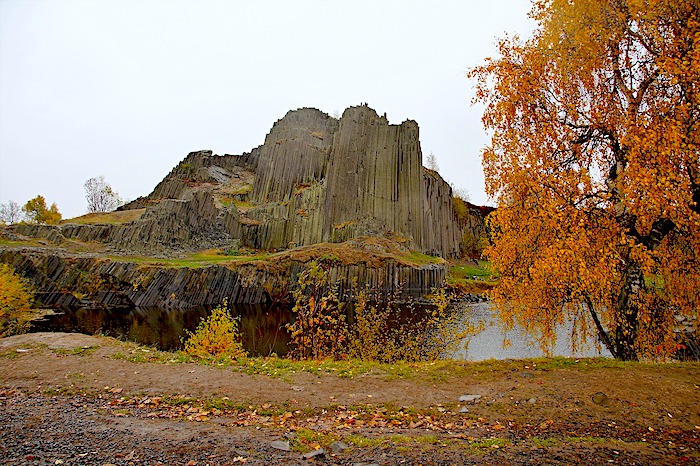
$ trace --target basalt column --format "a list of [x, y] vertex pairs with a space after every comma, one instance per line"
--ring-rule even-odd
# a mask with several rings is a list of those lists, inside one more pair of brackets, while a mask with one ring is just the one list
[[413, 121], [406, 121], [400, 125], [389, 125], [386, 118], [378, 116], [375, 111], [365, 106], [347, 108], [340, 121], [340, 127], [334, 138], [326, 177], [327, 187], [323, 236], [326, 241], [340, 241], [360, 235], [396, 234], [408, 240], [411, 246], [421, 248], [423, 244], [423, 183], [421, 169], [421, 153], [418, 135], [418, 125]]

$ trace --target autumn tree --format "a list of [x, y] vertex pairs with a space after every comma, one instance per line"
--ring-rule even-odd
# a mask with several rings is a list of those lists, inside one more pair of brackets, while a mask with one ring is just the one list
[[45, 199], [43, 196], [40, 195], [28, 201], [22, 208], [28, 221], [32, 223], [43, 224], [58, 224], [62, 217], [55, 203], [54, 203], [49, 207], [47, 207]]
[[11, 200], [7, 203], [0, 204], [0, 223], [11, 224], [15, 223], [21, 220], [22, 212], [20, 205], [15, 201]]
[[0, 263], [0, 337], [8, 336], [15, 333], [21, 333], [26, 330], [28, 320], [27, 316], [33, 302], [34, 296], [33, 290], [29, 282], [17, 274], [9, 264]]
[[537, 337], [544, 349], [555, 341], [555, 326], [567, 320], [573, 323], [572, 341], [575, 345], [596, 334], [615, 357], [625, 359], [671, 355], [676, 347], [674, 328], [676, 315], [700, 316], [700, 135], [700, 3], [696, 0], [535, 0], [531, 15], [538, 25], [530, 41], [508, 38], [499, 43], [501, 58], [489, 60], [470, 74], [478, 80], [476, 100], [487, 105], [482, 122], [492, 133], [491, 145], [484, 150], [483, 160], [488, 194], [497, 200], [499, 208], [490, 218], [492, 244], [485, 253], [502, 279], [493, 297], [506, 330], [518, 323]]
[[114, 210], [124, 202], [117, 193], [106, 180], [104, 176], [100, 176], [91, 178], [85, 181], [84, 186], [86, 194], [85, 195], [88, 205], [88, 212], [92, 213], [97, 212], [108, 212]]

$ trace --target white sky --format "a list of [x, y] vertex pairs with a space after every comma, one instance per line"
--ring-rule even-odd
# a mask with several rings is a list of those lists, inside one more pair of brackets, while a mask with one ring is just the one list
[[50, 0], [0, 0], [0, 203], [12, 200], [22, 204], [39, 194], [57, 204], [65, 219], [86, 213], [83, 183], [90, 177], [102, 175], [125, 199], [146, 195], [188, 152], [208, 148], [219, 154], [240, 154], [262, 144], [273, 123], [292, 109], [312, 106], [332, 115], [364, 101], [394, 124], [410, 119], [418, 121], [424, 158], [434, 152], [443, 178], [470, 192], [473, 203], [485, 204], [480, 150], [488, 141], [480, 121], [482, 108], [470, 106], [474, 83], [466, 79], [466, 70], [496, 55], [495, 42], [506, 33], [528, 37], [534, 24], [527, 16], [529, 0], [320, 1]]

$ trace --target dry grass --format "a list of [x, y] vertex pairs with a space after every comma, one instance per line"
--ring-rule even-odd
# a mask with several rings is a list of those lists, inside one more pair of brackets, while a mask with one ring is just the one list
[[276, 261], [294, 261], [306, 263], [311, 261], [332, 262], [342, 265], [350, 265], [362, 263], [371, 268], [378, 268], [388, 261], [395, 261], [401, 265], [413, 267], [422, 266], [430, 263], [441, 264], [446, 262], [441, 258], [427, 255], [414, 251], [405, 251], [398, 243], [382, 237], [362, 237], [341, 243], [322, 243], [296, 248], [273, 256]]
[[125, 224], [139, 219], [146, 209], [137, 209], [121, 211], [91, 213], [78, 217], [62, 221], [61, 224]]

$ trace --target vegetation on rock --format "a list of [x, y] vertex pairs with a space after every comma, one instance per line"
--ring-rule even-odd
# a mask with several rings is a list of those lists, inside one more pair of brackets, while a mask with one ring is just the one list
[[485, 252], [502, 281], [492, 295], [506, 329], [518, 324], [536, 335], [545, 349], [554, 343], [556, 326], [567, 320], [573, 323], [572, 343], [576, 344], [596, 334], [615, 357], [623, 359], [669, 356], [677, 347], [674, 331], [675, 318], [682, 314], [698, 319], [700, 271], [700, 144], [698, 126], [700, 119], [700, 5], [694, 0], [619, 1], [615, 0], [535, 1], [532, 16], [539, 23], [533, 38], [524, 43], [516, 38], [500, 41], [501, 57], [471, 71], [479, 81], [476, 100], [487, 105], [482, 122], [493, 134], [491, 145], [483, 152], [487, 191], [500, 205], [489, 221], [493, 244]]
[[0, 204], [0, 224], [13, 224], [20, 221], [22, 216], [22, 211], [20, 205], [15, 201], [11, 200], [6, 203]]
[[85, 181], [84, 186], [86, 194], [85, 195], [88, 206], [88, 213], [105, 212], [109, 212], [124, 204], [124, 200], [120, 198], [119, 194], [106, 181], [104, 176], [100, 176], [91, 178]]
[[337, 286], [329, 286], [328, 275], [318, 263], [313, 263], [310, 268], [300, 274], [295, 288], [292, 292], [292, 296], [295, 303], [292, 312], [295, 320], [286, 326], [291, 335], [289, 356], [293, 359], [311, 359], [316, 360], [328, 358], [343, 358], [347, 346], [348, 332], [345, 313], [346, 304], [339, 301]]

